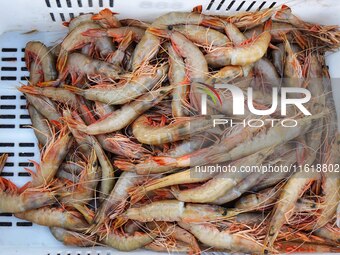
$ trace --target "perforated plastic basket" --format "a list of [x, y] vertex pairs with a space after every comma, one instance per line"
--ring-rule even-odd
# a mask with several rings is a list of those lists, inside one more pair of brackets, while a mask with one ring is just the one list
[[[0, 119], [0, 153], [9, 153], [9, 159], [2, 175], [20, 185], [26, 183], [30, 178], [24, 167], [32, 167], [28, 160], [39, 160], [39, 153], [36, 140], [32, 130], [26, 126], [31, 124], [26, 107], [26, 102], [23, 96], [16, 89], [22, 81], [24, 84], [28, 73], [24, 63], [24, 47], [27, 41], [34, 40], [40, 40], [49, 46], [59, 41], [68, 30], [62, 26], [62, 22], [82, 13], [96, 12], [103, 8], [107, 7], [120, 14], [120, 18], [132, 17], [143, 20], [149, 21], [162, 14], [171, 11], [190, 11], [194, 6], [202, 4], [205, 13], [229, 14], [233, 12], [248, 11], [271, 7], [286, 3], [292, 7], [293, 11], [305, 20], [327, 24], [340, 24], [340, 0], [276, 1], [228, 0], [131, 0], [9, 0], [0, 2]], [[99, 255], [124, 254], [113, 249], [99, 247], [89, 248], [72, 248], [64, 246], [53, 238], [49, 232], [48, 228], [17, 219], [10, 214], [0, 214], [0, 254], [7, 255], [15, 254], [40, 255], [79, 255]], [[340, 78], [340, 53], [335, 53], [327, 56], [327, 62], [332, 78]], [[340, 89], [333, 87], [335, 100], [337, 104], [337, 112], [340, 113]], [[150, 254], [150, 251], [137, 251], [138, 254]]]

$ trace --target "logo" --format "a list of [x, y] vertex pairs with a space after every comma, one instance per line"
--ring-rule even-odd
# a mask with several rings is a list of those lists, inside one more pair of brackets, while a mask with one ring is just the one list
[[[305, 115], [312, 115], [306, 108], [303, 104], [307, 103], [311, 99], [311, 95], [310, 91], [304, 88], [290, 87], [282, 87], [280, 91], [280, 96], [279, 98], [278, 88], [274, 87], [272, 89], [272, 103], [270, 109], [262, 109], [260, 110], [255, 108], [253, 102], [253, 88], [249, 87], [247, 90], [247, 105], [249, 110], [252, 114], [261, 116], [268, 115], [272, 114], [277, 111], [278, 107], [281, 111], [282, 116], [287, 116], [287, 105], [294, 105], [298, 109]], [[244, 115], [245, 111], [245, 96], [243, 91], [238, 87], [233, 85], [227, 84], [215, 84], [213, 88], [220, 89], [227, 89], [231, 92], [232, 96], [233, 104], [233, 115]], [[207, 115], [207, 93], [201, 93], [201, 115]], [[298, 95], [294, 98], [290, 98], [293, 94]]]

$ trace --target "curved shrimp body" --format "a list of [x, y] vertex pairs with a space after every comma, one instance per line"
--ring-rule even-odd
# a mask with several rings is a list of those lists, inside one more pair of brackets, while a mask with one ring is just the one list
[[185, 60], [185, 63], [188, 74], [188, 78], [189, 78], [191, 82], [205, 82], [207, 78], [208, 72], [208, 67], [207, 62], [203, 54], [198, 47], [181, 33], [176, 31], [168, 30], [163, 30], [155, 28], [150, 28], [148, 31], [158, 36], [168, 38], [170, 39], [173, 47]]
[[86, 36], [82, 35], [82, 33], [90, 29], [96, 29], [101, 28], [100, 25], [96, 24], [92, 22], [84, 22], [86, 23], [82, 23], [77, 26], [71, 31], [69, 33], [65, 38], [61, 44], [60, 54], [59, 55], [57, 61], [57, 69], [59, 72], [63, 72], [63, 70], [67, 62], [68, 54], [72, 51], [80, 48], [87, 44], [91, 43], [94, 39], [91, 37]]
[[85, 230], [88, 226], [85, 220], [82, 219], [79, 214], [75, 211], [63, 211], [63, 209], [55, 208], [44, 207], [37, 209], [23, 212], [15, 214], [15, 217], [22, 219], [27, 220], [40, 225], [52, 227], [58, 227], [72, 230], [79, 231]]
[[37, 171], [36, 173], [32, 172], [32, 181], [29, 187], [36, 187], [48, 185], [55, 175], [59, 167], [65, 158], [72, 144], [73, 140], [72, 134], [64, 128], [60, 133], [57, 139], [53, 139], [50, 141], [42, 155], [40, 164], [34, 162], [35, 166], [36, 164]]
[[284, 76], [286, 79], [285, 85], [287, 86], [294, 87], [301, 87], [303, 82], [302, 66], [299, 61], [297, 57], [297, 53], [292, 47], [287, 39], [284, 40], [285, 52], [285, 57], [284, 72]]
[[39, 109], [39, 111], [44, 117], [50, 121], [54, 120], [58, 120], [62, 117], [60, 113], [59, 113], [55, 104], [53, 101], [46, 97], [39, 96], [28, 93], [25, 93], [25, 98], [26, 96], [27, 101], [35, 107], [35, 109]]
[[15, 213], [22, 212], [33, 209], [52, 204], [55, 202], [55, 192], [42, 192], [37, 190], [27, 189], [23, 193], [18, 193], [17, 189], [15, 185], [9, 181], [5, 179], [0, 177], [0, 212], [9, 213]]
[[138, 141], [144, 144], [149, 144], [156, 145], [183, 140], [193, 135], [204, 131], [209, 129], [213, 127], [212, 119], [203, 118], [199, 118], [201, 117], [185, 120], [180, 120], [168, 125], [161, 127], [153, 127], [148, 124], [148, 119], [146, 115], [142, 115], [137, 119], [133, 122], [132, 131], [134, 135]]
[[150, 26], [150, 23], [147, 23], [139, 20], [133, 19], [124, 19], [120, 20], [120, 21], [123, 27], [124, 26], [128, 26], [137, 27], [141, 28], [146, 29]]
[[105, 29], [90, 29], [85, 32], [82, 33], [82, 35], [92, 37], [97, 37], [99, 38], [105, 36], [112, 37], [114, 41], [120, 42], [130, 33], [132, 33], [132, 39], [137, 42], [139, 42], [142, 38], [145, 32], [145, 30], [141, 28], [128, 26], [129, 27], [124, 27]]
[[87, 56], [80, 53], [73, 53], [69, 55], [66, 65], [64, 69], [60, 74], [59, 79], [63, 80], [70, 72], [72, 78], [72, 82], [74, 84], [84, 76], [89, 76], [89, 77], [97, 75], [101, 75], [105, 78], [118, 79], [121, 73], [121, 67], [117, 66], [104, 61], [93, 59]]
[[180, 32], [193, 42], [201, 46], [208, 47], [225, 47], [230, 41], [227, 36], [220, 32], [219, 31], [201, 26], [195, 25], [178, 25], [173, 27], [173, 30]]
[[225, 230], [219, 231], [215, 226], [206, 224], [202, 224], [188, 223], [179, 222], [179, 225], [190, 232], [201, 242], [206, 245], [220, 249], [226, 249], [232, 252], [241, 252], [255, 254], [253, 253], [258, 253], [258, 254], [263, 252], [263, 246], [258, 242], [250, 237], [239, 234], [232, 234]]
[[93, 150], [90, 155], [87, 164], [82, 172], [79, 180], [77, 184], [71, 192], [71, 196], [62, 197], [61, 200], [62, 203], [72, 205], [76, 204], [81, 205], [88, 204], [93, 198], [98, 182], [99, 177], [97, 158], [95, 151]]
[[318, 236], [326, 239], [335, 242], [339, 243], [340, 241], [340, 235], [338, 229], [331, 227], [333, 226], [329, 224], [325, 226], [314, 231], [314, 234]]
[[51, 138], [52, 135], [47, 120], [36, 110], [34, 106], [30, 104], [29, 106], [28, 104], [28, 111], [32, 122], [32, 126], [36, 137], [40, 144], [44, 146], [45, 145], [46, 145]]
[[118, 250], [123, 251], [130, 251], [135, 250], [139, 248], [141, 248], [150, 243], [151, 243], [156, 236], [156, 234], [150, 233], [135, 232], [133, 235], [129, 235], [115, 231], [113, 231], [107, 235], [103, 241], [103, 243]]
[[268, 233], [265, 240], [265, 245], [269, 247], [269, 248], [273, 247], [274, 242], [278, 235], [281, 227], [286, 221], [289, 217], [286, 212], [293, 212], [295, 207], [296, 202], [298, 199], [317, 177], [317, 173], [308, 173], [308, 179], [305, 175], [307, 174], [304, 172], [297, 172], [289, 179], [285, 185], [282, 190], [278, 201], [274, 208], [272, 216], [269, 227]]
[[[54, 57], [47, 47], [43, 44], [41, 42], [35, 41], [31, 41], [26, 44], [25, 51], [25, 59], [26, 65], [29, 70], [31, 70], [31, 65], [35, 65], [35, 70], [37, 66], [42, 70], [43, 74], [43, 81], [48, 81], [55, 80], [57, 76], [57, 72], [55, 68], [55, 61]], [[32, 83], [33, 85], [36, 83]]]
[[168, 65], [164, 65], [157, 68], [149, 67], [151, 68], [150, 72], [143, 75], [134, 75], [131, 80], [127, 81], [125, 84], [118, 87], [112, 87], [111, 85], [105, 86], [106, 85], [93, 86], [88, 89], [83, 90], [72, 86], [67, 86], [66, 88], [86, 98], [86, 99], [103, 102], [112, 105], [117, 105], [124, 104], [142, 95], [146, 92], [152, 89], [157, 83], [161, 83], [165, 77], [168, 69]]
[[92, 20], [93, 14], [89, 13], [85, 14], [83, 14], [76, 17], [70, 20], [70, 22], [68, 24], [66, 23], [68, 27], [69, 31], [71, 31], [77, 27], [81, 24], [83, 23], [92, 22]]
[[160, 43], [160, 38], [151, 33], [150, 30], [151, 27], [159, 29], [166, 29], [169, 25], [190, 24], [199, 25], [203, 21], [206, 16], [199, 14], [195, 13], [177, 12], [170, 12], [156, 19], [145, 32], [145, 33], [141, 40], [137, 45], [135, 49], [133, 54], [132, 65], [132, 70], [136, 70], [144, 64], [145, 64], [154, 57], [156, 56], [159, 50], [161, 42]]
[[[141, 161], [136, 164], [130, 162], [125, 160], [115, 160], [114, 164], [121, 170], [127, 171], [134, 172], [140, 175], [150, 174], [163, 173], [168, 172], [177, 168], [176, 166], [172, 166], [162, 165], [158, 164], [155, 160], [151, 158], [146, 159]], [[184, 155], [188, 153], [192, 152], [201, 147], [202, 144], [200, 140], [191, 139], [187, 142], [185, 141], [180, 145], [175, 148], [167, 152], [168, 156], [176, 157]]]
[[5, 166], [6, 162], [8, 158], [8, 154], [4, 154], [0, 155], [0, 174], [1, 174]]
[[[198, 187], [190, 189], [184, 190], [177, 190], [173, 191], [174, 196], [181, 201], [189, 202], [206, 203], [213, 202], [217, 199], [225, 195], [229, 195], [230, 191], [240, 182], [248, 175], [238, 171], [234, 173], [220, 173], [206, 183]], [[243, 166], [255, 165], [259, 165], [272, 153], [272, 149], [264, 149], [252, 155], [245, 157], [232, 164], [238, 169]]]
[[67, 90], [62, 88], [48, 87], [25, 86], [22, 86], [18, 89], [22, 92], [28, 94], [38, 95], [50, 98], [55, 101], [66, 104], [67, 105], [73, 108], [76, 108], [78, 104], [77, 98], [74, 94]]
[[172, 113], [174, 117], [180, 117], [185, 116], [184, 105], [187, 99], [188, 88], [186, 71], [185, 64], [183, 60], [177, 53], [169, 43], [167, 48], [169, 57], [169, 64], [170, 68], [168, 73], [169, 79], [171, 85], [175, 86], [175, 87], [172, 93]]
[[247, 76], [252, 68], [249, 66], [226, 66], [222, 68], [217, 72], [210, 77], [207, 81], [208, 84], [212, 84], [219, 83], [229, 82], [234, 79], [239, 77], [243, 77]]
[[200, 204], [186, 204], [183, 202], [175, 200], [164, 200], [162, 201], [158, 201], [145, 205], [135, 208], [130, 208], [126, 210], [126, 212], [121, 215], [124, 218], [133, 220], [137, 220], [141, 222], [166, 221], [196, 222], [217, 221], [235, 214], [233, 211], [222, 207], [210, 205]]
[[205, 55], [206, 60], [208, 64], [214, 67], [219, 67], [229, 65], [242, 65], [242, 66], [251, 64], [263, 57], [266, 52], [270, 42], [271, 37], [270, 32], [266, 31], [254, 39], [239, 46], [231, 47], [225, 47], [216, 49], [209, 53]]
[[273, 87], [280, 87], [281, 85], [281, 80], [274, 66], [268, 59], [263, 57], [255, 63], [253, 70], [255, 75], [255, 78], [256, 86], [268, 88], [270, 88], [266, 90], [270, 90]]
[[77, 129], [88, 134], [94, 135], [113, 132], [121, 129], [125, 127], [131, 123], [138, 116], [160, 102], [168, 93], [170, 93], [173, 87], [164, 87], [157, 90], [149, 92], [140, 97], [136, 100], [130, 103], [123, 106], [118, 110], [109, 115], [104, 118], [100, 119], [96, 122], [87, 126], [84, 123], [74, 122], [71, 118], [66, 121], [73, 126], [72, 127]]
[[90, 236], [80, 233], [72, 231], [57, 227], [50, 227], [50, 230], [52, 234], [57, 240], [61, 242], [65, 245], [72, 246], [85, 247], [89, 247], [94, 246], [99, 244], [96, 239], [98, 238], [95, 236]]
[[123, 172], [112, 190], [109, 196], [104, 200], [95, 216], [94, 220], [94, 224], [91, 228], [91, 233], [96, 233], [102, 225], [110, 216], [114, 217], [120, 214], [124, 209], [129, 195], [128, 193], [128, 189], [136, 185], [140, 180], [138, 176], [135, 173]]

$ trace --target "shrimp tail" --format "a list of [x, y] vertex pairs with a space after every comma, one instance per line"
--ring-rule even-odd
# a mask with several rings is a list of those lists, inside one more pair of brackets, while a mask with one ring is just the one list
[[221, 20], [216, 18], [212, 18], [214, 19], [204, 19], [201, 23], [201, 25], [209, 27], [219, 27], [217, 28], [223, 27], [223, 22], [225, 22]]
[[114, 164], [118, 169], [125, 171], [129, 171], [134, 172], [134, 164], [124, 160], [116, 160], [115, 159]]
[[67, 124], [71, 129], [75, 129], [80, 131], [86, 133], [87, 129], [87, 127], [84, 123], [80, 123], [82, 122], [76, 120], [71, 117], [64, 117], [65, 121]]
[[65, 67], [67, 63], [68, 56], [68, 52], [62, 49], [61, 50], [58, 57], [56, 66], [58, 71], [60, 72], [58, 73], [63, 73]]
[[291, 14], [291, 8], [286, 5], [282, 5], [280, 10], [275, 13], [274, 17], [277, 19], [284, 20], [288, 19]]
[[97, 14], [93, 15], [91, 19], [94, 20], [101, 20], [107, 18], [105, 17], [110, 17], [110, 16], [118, 14], [119, 13], [114, 12], [113, 13], [110, 9], [106, 8], [104, 9]]
[[0, 190], [6, 190], [6, 192], [15, 193], [16, 193], [20, 190], [18, 188], [14, 183], [7, 179], [0, 177]]
[[195, 6], [192, 11], [192, 13], [196, 13], [201, 14], [203, 10], [203, 9], [202, 5], [197, 5], [199, 6]]
[[22, 86], [19, 88], [18, 89], [20, 92], [25, 93], [37, 95], [40, 95], [41, 94], [39, 88], [34, 86], [29, 86], [26, 85]]
[[63, 85], [63, 89], [64, 88], [70, 91], [75, 94], [77, 94], [83, 96], [84, 96], [84, 90], [74, 86], [67, 85]]
[[6, 154], [2, 154], [0, 157], [0, 173], [1, 173], [3, 169], [8, 158], [8, 154], [4, 153]]
[[170, 31], [162, 29], [151, 27], [148, 29], [148, 33], [149, 32], [159, 37], [168, 38], [170, 37], [171, 33]]
[[177, 162], [175, 158], [169, 157], [160, 156], [156, 156], [151, 158], [158, 164], [162, 166], [166, 166], [164, 165], [171, 166], [176, 166], [176, 165]]
[[104, 29], [90, 29], [82, 33], [82, 35], [92, 37], [101, 37], [106, 36], [108, 35], [106, 30]]

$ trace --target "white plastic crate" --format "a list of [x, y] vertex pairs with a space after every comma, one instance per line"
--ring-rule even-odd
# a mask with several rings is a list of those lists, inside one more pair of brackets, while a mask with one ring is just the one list
[[[49, 46], [59, 41], [68, 30], [62, 26], [62, 22], [82, 13], [95, 12], [107, 7], [120, 14], [119, 18], [131, 17], [143, 20], [149, 21], [162, 14], [171, 11], [189, 11], [195, 6], [202, 4], [204, 13], [226, 14], [242, 11], [253, 11], [259, 9], [273, 7], [285, 3], [292, 7], [294, 13], [306, 20], [326, 24], [339, 24], [340, 0], [297, 0], [293, 1], [269, 0], [265, 1], [259, 0], [135, 0], [33, 0], [12, 0], [0, 2], [0, 153], [9, 153], [9, 159], [2, 175], [20, 185], [26, 183], [30, 178], [24, 168], [31, 166], [28, 160], [39, 160], [39, 153], [36, 140], [32, 130], [26, 126], [31, 124], [26, 107], [26, 102], [21, 93], [16, 90], [22, 81], [24, 83], [28, 74], [24, 61], [24, 45], [31, 40], [39, 40]], [[74, 248], [66, 247], [54, 239], [47, 228], [17, 219], [10, 214], [0, 214], [0, 255], [24, 254], [35, 255], [99, 255], [124, 254], [113, 249], [100, 247], [88, 248]], [[332, 78], [340, 78], [340, 53], [333, 53], [326, 58]], [[339, 117], [340, 111], [340, 88], [333, 85], [333, 91]], [[150, 254], [150, 251], [137, 251], [138, 254]], [[26, 33], [30, 31], [36, 32]]]

